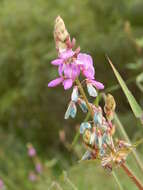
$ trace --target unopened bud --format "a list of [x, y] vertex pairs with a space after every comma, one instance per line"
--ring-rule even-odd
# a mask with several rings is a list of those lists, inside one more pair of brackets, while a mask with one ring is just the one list
[[55, 41], [57, 50], [60, 52], [65, 51], [67, 48], [66, 39], [67, 41], [70, 40], [70, 37], [68, 32], [65, 26], [63, 19], [59, 16], [58, 16], [55, 21], [54, 36]]

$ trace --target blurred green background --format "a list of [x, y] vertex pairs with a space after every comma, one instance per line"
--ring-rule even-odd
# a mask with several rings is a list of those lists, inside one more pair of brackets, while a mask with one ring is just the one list
[[[111, 188], [112, 177], [100, 169], [95, 170], [95, 164], [90, 164], [77, 166], [78, 155], [85, 151], [77, 144], [75, 153], [68, 151], [59, 138], [59, 131], [64, 129], [66, 136], [66, 140], [71, 143], [76, 131], [76, 125], [80, 123], [84, 116], [79, 112], [75, 120], [64, 121], [64, 114], [69, 101], [71, 91], [65, 92], [61, 86], [54, 89], [49, 89], [47, 85], [49, 81], [57, 76], [57, 72], [55, 68], [51, 66], [50, 61], [57, 57], [53, 36], [54, 20], [58, 14], [63, 18], [71, 36], [76, 38], [77, 44], [81, 46], [81, 51], [91, 54], [93, 57], [95, 65], [96, 79], [103, 82], [106, 90], [114, 95], [117, 103], [117, 112], [130, 138], [134, 142], [143, 136], [143, 130], [140, 126], [140, 124], [134, 117], [123, 93], [118, 86], [113, 73], [105, 57], [106, 53], [110, 58], [127, 83], [129, 88], [133, 93], [140, 105], [143, 107], [143, 87], [141, 83], [143, 80], [143, 53], [142, 49], [143, 45], [143, 0], [137, 0], [70, 0], [0, 0], [0, 143], [0, 176], [4, 182], [7, 189], [14, 190], [38, 189], [43, 190], [48, 189], [90, 189], [97, 189], [102, 190], [106, 183], [106, 189], [117, 189], [115, 183]], [[29, 170], [33, 170], [33, 166], [28, 158], [26, 144], [30, 141], [36, 149], [39, 157], [46, 164], [55, 159], [53, 166], [49, 166], [46, 175], [42, 176], [35, 184], [28, 180], [28, 176]], [[124, 184], [126, 190], [130, 183], [130, 189], [137, 189], [127, 180]], [[143, 155], [143, 146], [139, 146], [138, 153]], [[66, 173], [62, 174], [63, 170], [67, 171], [72, 180], [67, 179]], [[118, 173], [125, 182], [124, 174]], [[141, 175], [138, 170], [133, 167], [140, 177]], [[134, 163], [131, 157], [129, 163]], [[100, 180], [98, 179], [100, 172]], [[143, 156], [140, 157], [143, 161]], [[102, 180], [109, 178], [108, 180]]]

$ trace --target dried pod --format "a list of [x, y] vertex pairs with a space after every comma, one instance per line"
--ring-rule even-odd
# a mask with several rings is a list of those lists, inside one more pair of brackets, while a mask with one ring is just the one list
[[79, 97], [78, 91], [78, 87], [76, 86], [74, 86], [73, 91], [71, 96], [71, 100], [75, 102], [79, 101], [78, 100], [78, 95]]
[[81, 159], [82, 161], [85, 160], [90, 160], [92, 157], [91, 151], [87, 150], [84, 154]]
[[79, 98], [78, 99], [78, 103], [80, 107], [84, 113], [87, 113], [88, 109], [86, 103], [83, 99]]
[[105, 111], [107, 119], [110, 121], [113, 119], [116, 106], [116, 103], [113, 96], [111, 94], [107, 94], [105, 101], [104, 111]]
[[102, 123], [102, 114], [99, 112], [95, 112], [94, 117], [94, 123], [97, 124], [101, 125]]
[[90, 130], [86, 129], [83, 135], [83, 140], [86, 144], [90, 144], [91, 132]]
[[97, 95], [98, 95], [96, 90], [91, 83], [87, 83], [87, 88], [89, 95], [93, 97], [97, 97]]
[[84, 133], [86, 129], [91, 129], [91, 124], [87, 122], [83, 122], [82, 124], [81, 122], [80, 129], [80, 134], [83, 134]]
[[71, 116], [73, 118], [75, 118], [77, 111], [77, 109], [75, 104], [72, 100], [69, 104], [69, 105], [66, 111], [65, 116], [64, 118], [67, 119]]

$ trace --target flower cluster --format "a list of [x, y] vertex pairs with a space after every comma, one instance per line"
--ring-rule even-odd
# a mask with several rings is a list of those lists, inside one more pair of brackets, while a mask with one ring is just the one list
[[[95, 78], [95, 72], [92, 58], [90, 55], [83, 53], [80, 52], [80, 48], [77, 48], [74, 52], [73, 48], [75, 44], [75, 40], [72, 40], [72, 43], [69, 38], [69, 37], [69, 35], [67, 39], [64, 39], [66, 44], [68, 44], [66, 47], [66, 49], [61, 49], [60, 47], [56, 48], [59, 50], [60, 48], [60, 51], [58, 51], [58, 58], [52, 61], [51, 64], [58, 67], [58, 69], [59, 77], [55, 79], [48, 84], [48, 87], [54, 87], [60, 84], [62, 84], [63, 85], [65, 90], [70, 89], [74, 83], [77, 78], [78, 78], [81, 72], [84, 77], [87, 84], [87, 88], [88, 88], [90, 93], [95, 97], [97, 96], [96, 90], [93, 88], [95, 87], [98, 89], [103, 89], [104, 87], [102, 83], [96, 81]], [[58, 37], [58, 33], [62, 33], [59, 31], [63, 31], [64, 34], [65, 27], [63, 24], [60, 29], [56, 26], [59, 26], [59, 22], [62, 23], [63, 23], [62, 19], [59, 17], [57, 17], [55, 27], [56, 32], [53, 32], [57, 34], [56, 43], [57, 41], [59, 42], [63, 40], [62, 37], [64, 36], [60, 35]], [[68, 33], [66, 32], [65, 32], [66, 34]], [[63, 29], [62, 27], [63, 25]]]
[[[104, 85], [102, 83], [95, 80], [95, 73], [93, 61], [92, 57], [90, 55], [80, 52], [80, 48], [74, 49], [75, 43], [75, 39], [71, 40], [68, 32], [61, 17], [56, 18], [54, 34], [56, 44], [56, 48], [58, 52], [58, 58], [50, 63], [58, 68], [59, 77], [48, 83], [48, 87], [54, 87], [60, 84], [63, 84], [65, 90], [69, 89], [73, 86], [71, 97], [67, 110], [65, 114], [65, 119], [71, 118], [75, 118], [77, 111], [77, 104], [84, 113], [89, 112], [92, 118], [92, 121], [82, 122], [80, 126], [80, 133], [82, 136], [83, 141], [87, 150], [85, 154], [83, 155], [82, 160], [93, 159], [97, 159], [97, 158], [101, 160], [101, 165], [105, 168], [112, 169], [112, 163], [120, 164], [124, 162], [132, 146], [124, 141], [120, 141], [114, 142], [113, 137], [115, 131], [115, 127], [112, 121], [114, 117], [114, 113], [116, 105], [115, 101], [112, 95], [108, 94], [106, 97], [104, 109], [99, 106], [95, 106], [94, 104], [89, 102], [86, 96], [85, 91], [83, 85], [86, 84], [86, 88], [89, 96], [96, 98], [98, 95], [98, 90], [104, 89]], [[79, 77], [81, 74], [83, 79], [84, 78], [82, 82], [79, 81]]]
[[41, 174], [43, 170], [43, 167], [37, 155], [36, 150], [31, 143], [28, 143], [27, 146], [28, 152], [28, 156], [31, 157], [33, 163], [35, 168], [35, 171], [30, 171], [29, 176], [29, 180], [32, 181], [36, 181], [34, 180], [38, 179], [38, 175], [36, 174]]

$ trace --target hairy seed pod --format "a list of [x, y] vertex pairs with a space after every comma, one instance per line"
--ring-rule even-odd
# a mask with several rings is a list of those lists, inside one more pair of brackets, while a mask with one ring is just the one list
[[106, 114], [107, 119], [110, 121], [112, 120], [114, 116], [114, 112], [116, 107], [116, 103], [113, 96], [111, 94], [107, 94], [105, 102], [104, 110]]
[[91, 132], [91, 131], [86, 129], [83, 135], [83, 140], [86, 144], [90, 144]]

